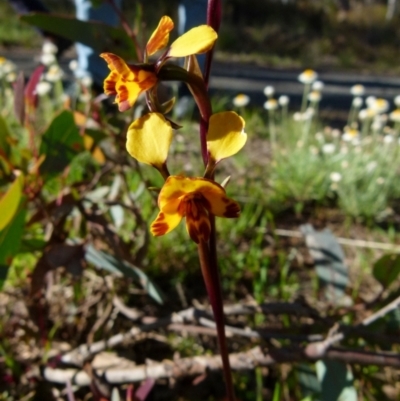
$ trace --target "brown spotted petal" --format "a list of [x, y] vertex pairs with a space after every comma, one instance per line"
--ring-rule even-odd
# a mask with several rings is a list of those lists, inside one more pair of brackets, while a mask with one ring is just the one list
[[169, 39], [169, 33], [174, 29], [174, 24], [170, 17], [166, 16], [163, 16], [160, 21], [156, 29], [153, 33], [148, 42], [146, 47], [146, 51], [149, 56], [166, 47], [168, 43]]
[[205, 208], [201, 201], [193, 199], [186, 202], [186, 225], [189, 235], [194, 242], [198, 243], [201, 241], [207, 242], [210, 236], [211, 230], [211, 226], [208, 213]]

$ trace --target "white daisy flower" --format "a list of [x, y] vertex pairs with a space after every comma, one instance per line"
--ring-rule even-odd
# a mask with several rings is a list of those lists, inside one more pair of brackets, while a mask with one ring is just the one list
[[238, 95], [234, 97], [233, 102], [234, 106], [239, 107], [244, 107], [248, 105], [250, 101], [250, 97], [244, 94], [238, 94]]
[[278, 102], [281, 107], [284, 107], [288, 105], [290, 100], [288, 96], [284, 95], [282, 95], [278, 98]]
[[58, 49], [58, 48], [53, 42], [49, 41], [45, 41], [43, 44], [42, 49], [42, 54], [51, 54], [55, 55], [57, 53]]
[[55, 82], [61, 80], [64, 75], [64, 73], [62, 69], [57, 65], [51, 65], [47, 73], [45, 75], [46, 80], [47, 80], [50, 82]]
[[352, 86], [350, 90], [351, 94], [356, 97], [363, 96], [365, 92], [365, 88], [364, 86], [360, 84], [355, 84], [357, 85]]
[[71, 71], [76, 71], [78, 68], [78, 61], [75, 59], [74, 59], [70, 61], [68, 66]]
[[83, 77], [82, 77], [80, 81], [83, 86], [87, 88], [90, 88], [92, 86], [93, 82], [93, 80], [91, 76], [87, 75]]
[[350, 142], [359, 137], [359, 131], [355, 129], [351, 128], [347, 128], [342, 136], [342, 139], [347, 142]]
[[361, 107], [363, 103], [363, 99], [360, 97], [354, 97], [352, 103], [353, 107], [358, 108], [360, 108]]
[[383, 142], [386, 144], [390, 144], [394, 142], [394, 138], [393, 135], [388, 134], [383, 137]]
[[388, 111], [389, 109], [389, 103], [386, 99], [380, 98], [378, 98], [369, 106], [378, 113], [384, 113]]
[[40, 58], [41, 63], [46, 66], [49, 66], [56, 63], [56, 58], [54, 54], [50, 53], [43, 53]]
[[318, 79], [318, 74], [314, 71], [310, 69], [307, 69], [300, 74], [299, 73], [298, 79], [301, 83], [306, 84], [311, 84]]
[[358, 116], [361, 121], [368, 120], [366, 119], [371, 119], [376, 116], [376, 111], [372, 109], [368, 108], [364, 109], [361, 109], [359, 112]]
[[342, 177], [342, 175], [338, 172], [332, 172], [329, 177], [332, 182], [336, 182], [336, 183], [340, 181], [341, 181]]
[[375, 102], [376, 101], [376, 97], [374, 96], [368, 96], [365, 100], [366, 104], [368, 107], [372, 107], [372, 106]]
[[264, 104], [264, 109], [274, 111], [272, 110], [276, 110], [278, 107], [278, 102], [274, 99], [270, 98], [272, 99], [268, 99]]
[[398, 123], [400, 122], [400, 108], [397, 109], [390, 113], [389, 117], [391, 121]]
[[46, 81], [40, 81], [36, 86], [36, 92], [38, 96], [43, 96], [47, 94], [51, 91], [51, 87], [52, 87], [51, 83], [50, 83]]
[[318, 80], [314, 82], [313, 82], [312, 86], [312, 90], [315, 91], [320, 92], [322, 91], [324, 87], [324, 83], [322, 81]]
[[321, 99], [321, 93], [317, 91], [313, 91], [308, 94], [308, 100], [311, 102], [316, 103], [320, 101]]
[[322, 146], [322, 152], [325, 154], [333, 154], [335, 152], [336, 148], [335, 144], [331, 143], [327, 143]]
[[272, 97], [274, 95], [275, 91], [274, 87], [270, 85], [269, 85], [264, 88], [263, 92], [266, 97]]

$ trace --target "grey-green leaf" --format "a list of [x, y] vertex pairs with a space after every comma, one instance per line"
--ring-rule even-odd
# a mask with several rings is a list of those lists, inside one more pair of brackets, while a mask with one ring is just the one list
[[85, 259], [97, 267], [104, 269], [112, 273], [132, 278], [139, 281], [142, 286], [155, 301], [160, 304], [163, 304], [163, 296], [161, 292], [142, 270], [128, 262], [124, 260], [116, 258], [112, 255], [103, 251], [99, 251], [90, 244], [86, 248]]

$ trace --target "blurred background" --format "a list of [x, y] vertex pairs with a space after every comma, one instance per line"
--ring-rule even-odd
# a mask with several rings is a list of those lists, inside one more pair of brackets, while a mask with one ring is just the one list
[[[239, 62], [250, 62], [267, 66], [297, 68], [308, 67], [321, 70], [327, 68], [356, 70], [360, 72], [382, 72], [394, 74], [400, 70], [397, 54], [400, 44], [400, 6], [396, 0], [323, 0], [319, 1], [307, 0], [270, 1], [266, 0], [226, 0], [223, 6], [223, 19], [217, 49], [217, 59]], [[40, 47], [40, 36], [34, 34], [33, 29], [19, 23], [7, 1], [2, 1], [0, 5], [1, 14], [0, 47], [9, 49], [18, 46]], [[142, 4], [143, 22], [149, 31], [164, 13], [176, 18], [178, 1], [165, 1], [153, 0], [150, 5], [140, 2], [123, 1], [124, 13], [130, 21], [135, 18], [137, 4]], [[74, 14], [73, 2], [66, 0], [44, 0], [43, 3], [56, 12]]]

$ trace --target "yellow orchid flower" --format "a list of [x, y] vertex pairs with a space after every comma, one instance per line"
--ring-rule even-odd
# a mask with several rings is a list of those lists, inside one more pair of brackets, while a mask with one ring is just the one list
[[157, 82], [157, 76], [150, 68], [146, 69], [145, 68], [132, 65], [128, 66], [123, 59], [118, 56], [111, 53], [102, 53], [100, 56], [106, 61], [111, 72], [104, 81], [104, 92], [108, 95], [116, 95], [115, 103], [117, 103], [120, 111], [125, 111], [134, 105], [138, 97], [141, 93], [154, 87]]
[[154, 63], [147, 63], [148, 57], [163, 49], [167, 46], [169, 39], [169, 34], [174, 27], [173, 21], [167, 16], [163, 16], [160, 21], [156, 29], [151, 36], [146, 46], [145, 57], [146, 64], [128, 65], [123, 59], [116, 55], [111, 53], [102, 53], [100, 56], [107, 62], [110, 72], [104, 82], [104, 92], [108, 95], [116, 95], [115, 101], [118, 105], [120, 111], [125, 111], [134, 105], [138, 97], [142, 92], [147, 91], [155, 87], [158, 81], [158, 72], [169, 58], [176, 57], [185, 57], [206, 52], [212, 48], [217, 37], [217, 33], [210, 27], [206, 25], [199, 26], [190, 30], [174, 41], [167, 51]]
[[211, 164], [216, 164], [221, 160], [237, 153], [245, 144], [247, 140], [247, 135], [244, 131], [245, 123], [244, 119], [236, 113], [232, 111], [222, 112], [214, 114], [210, 117], [209, 123], [209, 127], [207, 135], [207, 147]]
[[201, 241], [208, 241], [211, 230], [209, 215], [212, 214], [219, 217], [234, 218], [238, 217], [240, 213], [240, 207], [237, 202], [227, 197], [224, 188], [215, 182], [204, 178], [192, 178], [181, 176], [170, 176], [166, 181], [159, 194], [158, 203], [160, 211], [157, 217], [151, 226], [151, 233], [155, 236], [160, 236], [169, 233], [179, 224], [183, 217], [186, 217], [186, 224], [187, 230], [192, 240], [197, 243]]

